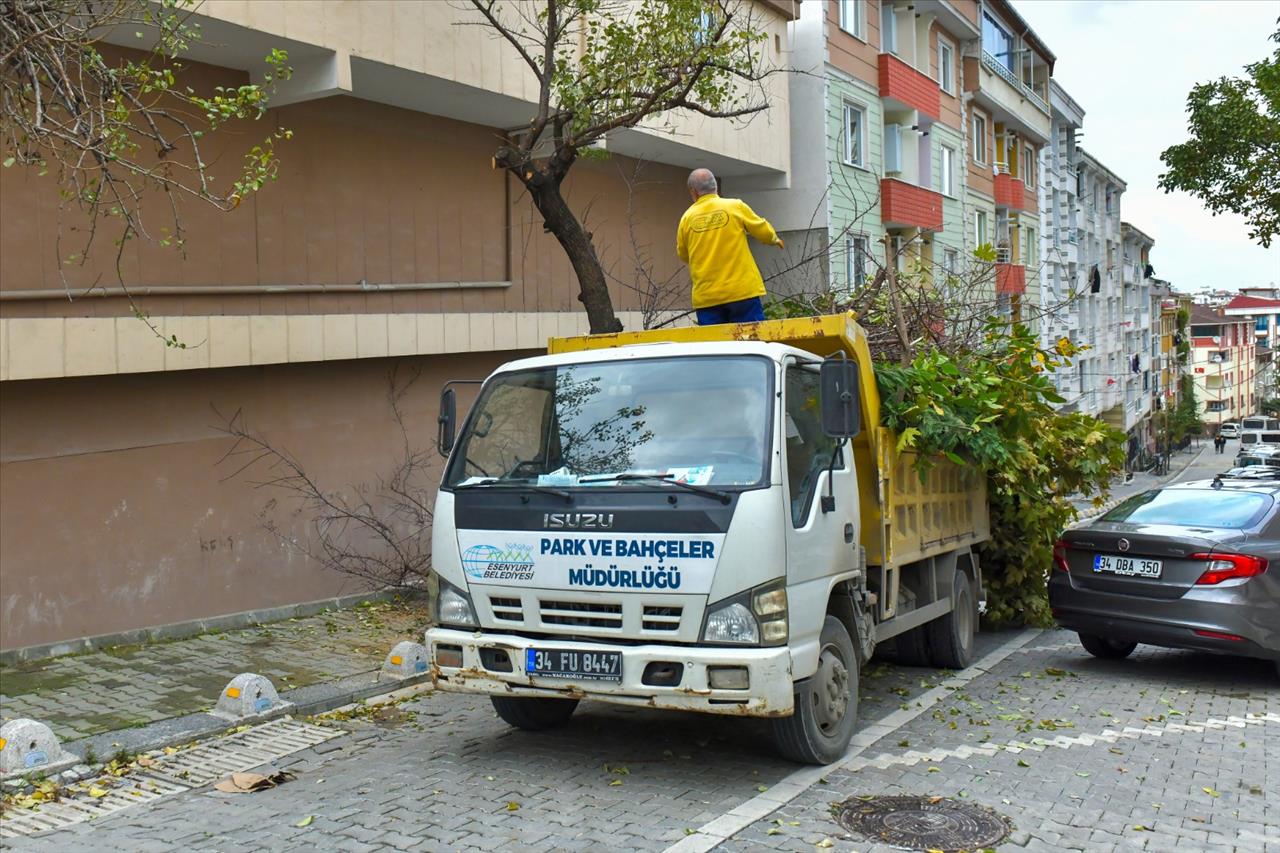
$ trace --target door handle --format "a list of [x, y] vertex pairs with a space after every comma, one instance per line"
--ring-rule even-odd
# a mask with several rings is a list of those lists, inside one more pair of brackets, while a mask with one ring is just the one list
[[851, 523], [847, 523], [844, 527], [844, 539], [847, 544], [852, 544], [854, 540], [854, 527]]

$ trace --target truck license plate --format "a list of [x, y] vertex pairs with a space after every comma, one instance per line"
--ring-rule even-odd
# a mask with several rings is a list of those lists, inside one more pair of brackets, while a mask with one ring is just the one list
[[1162, 562], [1158, 560], [1143, 559], [1126, 557], [1115, 555], [1095, 555], [1094, 566], [1094, 571], [1110, 573], [1119, 575], [1149, 578], [1159, 578], [1162, 571]]
[[532, 648], [527, 650], [526, 673], [540, 677], [603, 681], [621, 681], [621, 652], [611, 651], [596, 651], [565, 649], [540, 649]]

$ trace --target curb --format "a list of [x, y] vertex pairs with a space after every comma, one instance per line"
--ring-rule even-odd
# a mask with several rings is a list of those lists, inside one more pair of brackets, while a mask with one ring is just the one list
[[[1092, 508], [1087, 512], [1081, 512], [1073, 525], [1093, 519], [1104, 514], [1129, 498], [1127, 496], [1109, 500], [1100, 507]], [[1209, 445], [1204, 445], [1178, 468], [1171, 471], [1159, 480], [1161, 484], [1170, 482], [1184, 472], [1204, 454]]]
[[[230, 723], [207, 712], [197, 712], [159, 721], [142, 727], [106, 732], [64, 743], [62, 749], [82, 757], [89, 748], [103, 761], [120, 751], [135, 753], [172, 746], [221, 734], [243, 725], [244, 721]], [[298, 688], [280, 694], [280, 698], [293, 705], [254, 719], [254, 724], [285, 715], [302, 717], [320, 714], [360, 702], [365, 699], [419, 685], [430, 680], [430, 672], [392, 681], [379, 679], [380, 669], [344, 678]]]

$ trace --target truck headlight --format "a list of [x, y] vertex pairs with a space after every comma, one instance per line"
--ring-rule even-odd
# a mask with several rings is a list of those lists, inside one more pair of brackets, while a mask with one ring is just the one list
[[469, 596], [443, 579], [438, 577], [439, 583], [439, 591], [437, 601], [437, 622], [442, 625], [449, 625], [469, 627], [474, 627], [478, 624], [472, 604]]
[[703, 642], [716, 643], [759, 644], [759, 629], [755, 619], [748, 608], [740, 602], [733, 602], [709, 611], [703, 634]]
[[749, 645], [779, 645], [787, 642], [788, 632], [785, 579], [779, 579], [735, 596], [710, 607], [707, 614], [702, 635], [702, 642]]

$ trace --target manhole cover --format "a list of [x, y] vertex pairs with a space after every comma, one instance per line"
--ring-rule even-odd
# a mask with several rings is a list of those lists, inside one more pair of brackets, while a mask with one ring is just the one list
[[936, 797], [895, 796], [847, 799], [840, 807], [836, 816], [839, 823], [847, 829], [868, 839], [911, 850], [958, 851], [994, 847], [1008, 836], [1012, 829], [1010, 821], [987, 807]]

